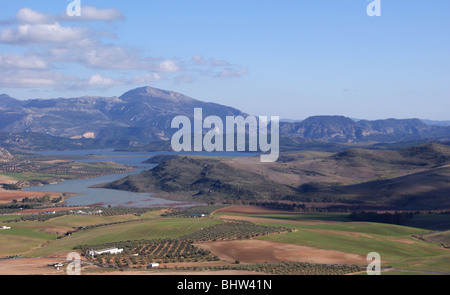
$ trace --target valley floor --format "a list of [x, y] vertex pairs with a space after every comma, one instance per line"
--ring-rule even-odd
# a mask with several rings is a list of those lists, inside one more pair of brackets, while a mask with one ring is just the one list
[[[64, 275], [67, 264], [58, 270], [48, 265], [59, 262], [66, 263], [66, 255], [73, 251], [84, 254], [77, 246], [88, 245], [110, 246], [116, 244], [123, 247], [125, 241], [141, 241], [137, 248], [141, 254], [135, 256], [133, 251], [120, 256], [111, 255], [109, 261], [115, 268], [106, 268], [95, 265], [97, 261], [83, 257], [82, 275], [103, 274], [107, 275], [120, 274], [180, 275], [187, 274], [336, 274], [365, 273], [366, 257], [369, 252], [378, 252], [382, 260], [383, 274], [450, 274], [450, 249], [445, 249], [438, 244], [425, 241], [413, 236], [430, 234], [434, 231], [423, 228], [364, 222], [352, 222], [346, 213], [296, 213], [253, 206], [233, 206], [215, 210], [211, 215], [204, 218], [192, 218], [188, 216], [166, 216], [167, 210], [151, 210], [144, 214], [98, 215], [66, 215], [43, 221], [13, 221], [19, 216], [9, 215], [0, 216], [0, 225], [5, 224], [12, 229], [0, 231], [0, 265], [0, 274], [18, 275], [27, 274]], [[281, 231], [268, 234], [252, 234], [253, 238], [223, 238], [230, 234], [222, 231], [235, 222], [243, 222], [237, 231], [245, 230], [246, 226], [253, 231], [276, 228]], [[190, 250], [194, 256], [176, 256], [176, 246], [170, 241], [181, 241], [194, 239]], [[158, 269], [146, 269], [144, 262], [151, 254], [160, 265]], [[152, 246], [169, 255], [159, 257], [155, 250], [147, 251], [154, 241], [163, 241], [168, 246]], [[211, 234], [208, 229], [215, 229], [217, 236], [203, 237], [198, 234]], [[80, 226], [85, 227], [80, 230], [74, 230]], [[73, 231], [71, 235], [64, 234]], [[149, 241], [147, 246], [143, 241]]]

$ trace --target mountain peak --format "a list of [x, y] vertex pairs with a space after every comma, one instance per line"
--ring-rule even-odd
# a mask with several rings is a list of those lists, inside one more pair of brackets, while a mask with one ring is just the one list
[[15, 107], [20, 105], [21, 103], [20, 101], [6, 94], [0, 94], [0, 107]]
[[186, 96], [182, 94], [176, 92], [145, 86], [147, 87], [142, 87], [131, 90], [123, 94], [120, 98], [125, 101], [150, 100], [158, 99], [161, 100], [175, 102], [191, 102], [195, 101], [194, 99]]
[[352, 125], [356, 125], [356, 123], [351, 119], [347, 117], [343, 116], [311, 116], [313, 117], [309, 117], [300, 123], [304, 124], [319, 124], [317, 123], [324, 124], [335, 124]]
[[16, 100], [16, 99], [6, 94], [0, 94], [0, 100]]

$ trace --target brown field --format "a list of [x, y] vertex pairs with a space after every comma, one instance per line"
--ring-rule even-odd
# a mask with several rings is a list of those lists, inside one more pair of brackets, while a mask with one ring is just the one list
[[367, 265], [365, 258], [359, 255], [330, 250], [326, 250], [297, 245], [287, 244], [261, 240], [237, 240], [233, 241], [222, 241], [216, 242], [196, 243], [195, 245], [209, 251], [223, 260], [231, 262], [239, 261], [246, 264], [265, 263], [296, 262], [302, 262], [318, 264], [336, 264], [359, 265]]
[[[186, 267], [212, 265], [218, 265], [217, 263], [209, 264], [202, 263], [192, 263], [164, 264], [160, 266], [165, 267], [166, 265], [169, 269], [165, 270], [161, 268], [156, 270], [127, 270], [123, 271], [113, 270], [105, 270], [96, 266], [83, 264], [81, 271], [81, 275], [256, 275], [254, 274], [263, 275], [265, 274], [248, 271], [234, 270], [212, 271], [181, 271], [169, 270], [176, 265], [180, 267]], [[48, 265], [60, 262], [67, 264], [63, 254], [60, 258], [40, 258], [20, 259], [0, 260], [0, 275], [66, 275], [65, 267], [61, 267], [59, 271]], [[222, 261], [220, 264], [224, 264]]]
[[202, 262], [184, 262], [166, 263], [162, 264], [162, 267], [170, 269], [174, 268], [187, 267], [196, 267], [215, 266], [228, 265], [229, 263], [222, 261], [204, 261]]
[[61, 275], [66, 273], [61, 269], [57, 270], [47, 265], [59, 262], [65, 262], [60, 259], [42, 258], [33, 258], [31, 259], [16, 259], [4, 260], [0, 261], [0, 275]]
[[335, 221], [311, 220], [304, 221], [302, 220], [283, 220], [264, 218], [240, 216], [224, 215], [219, 217], [221, 218], [219, 219], [232, 220], [241, 220], [248, 221], [254, 223], [270, 223], [277, 224], [308, 225], [327, 224], [325, 223], [331, 224], [339, 223]]
[[0, 204], [6, 204], [10, 203], [14, 200], [21, 201], [26, 197], [31, 198], [36, 198], [41, 197], [45, 195], [49, 195], [51, 199], [52, 198], [56, 198], [61, 196], [61, 194], [59, 193], [34, 192], [18, 191], [12, 191], [4, 190], [0, 189]]
[[0, 176], [0, 183], [5, 184], [13, 184], [17, 183], [17, 180], [15, 180], [9, 177], [5, 176], [1, 175], [3, 176]]

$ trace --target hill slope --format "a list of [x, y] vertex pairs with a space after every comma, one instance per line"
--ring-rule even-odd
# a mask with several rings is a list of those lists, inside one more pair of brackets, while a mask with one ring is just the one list
[[339, 195], [345, 195], [351, 198], [366, 202], [392, 205], [398, 208], [404, 209], [421, 210], [429, 210], [443, 208], [450, 208], [450, 166], [443, 167], [429, 170], [422, 172], [395, 178], [369, 182], [338, 188], [336, 192]]
[[450, 164], [450, 146], [433, 143], [396, 150], [378, 150], [356, 149], [351, 149], [335, 154], [331, 158], [340, 164], [350, 166], [362, 165], [375, 166], [388, 166], [392, 169], [396, 168], [399, 169], [430, 168]]
[[137, 192], [166, 192], [165, 197], [172, 199], [183, 200], [260, 200], [281, 199], [289, 195], [294, 195], [295, 191], [286, 186], [270, 181], [258, 174], [239, 169], [233, 168], [219, 160], [196, 157], [188, 157], [184, 156], [168, 160], [151, 170], [127, 177], [117, 181], [104, 185], [102, 187], [113, 189], [125, 190]]
[[284, 162], [261, 164], [257, 158], [238, 158], [214, 159], [190, 156], [162, 159], [162, 164], [151, 170], [110, 183], [102, 186], [106, 188], [143, 192], [155, 192], [162, 193], [162, 197], [179, 200], [217, 200], [221, 201], [234, 200], [275, 200], [345, 202], [388, 206], [399, 209], [425, 209], [450, 208], [450, 147], [432, 144], [394, 151], [367, 150], [353, 149], [332, 155], [319, 152], [308, 152], [289, 154]]

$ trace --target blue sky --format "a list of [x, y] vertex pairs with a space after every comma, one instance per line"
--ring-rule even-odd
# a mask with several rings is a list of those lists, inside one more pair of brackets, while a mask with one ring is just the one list
[[450, 120], [450, 0], [421, 1], [415, 0], [381, 0], [381, 16], [369, 17], [366, 12], [370, 0], [304, 0], [286, 1], [221, 0], [209, 1], [186, 0], [110, 1], [81, 0], [81, 16], [69, 18], [65, 12], [70, 0], [26, 0], [8, 1], [0, 0], [0, 92], [20, 99], [88, 96], [118, 96], [130, 89], [146, 85], [180, 92], [198, 99], [233, 106], [253, 115], [276, 115], [283, 118], [302, 119], [314, 115], [343, 115], [355, 118], [377, 119], [390, 118], [425, 118], [439, 120]]

